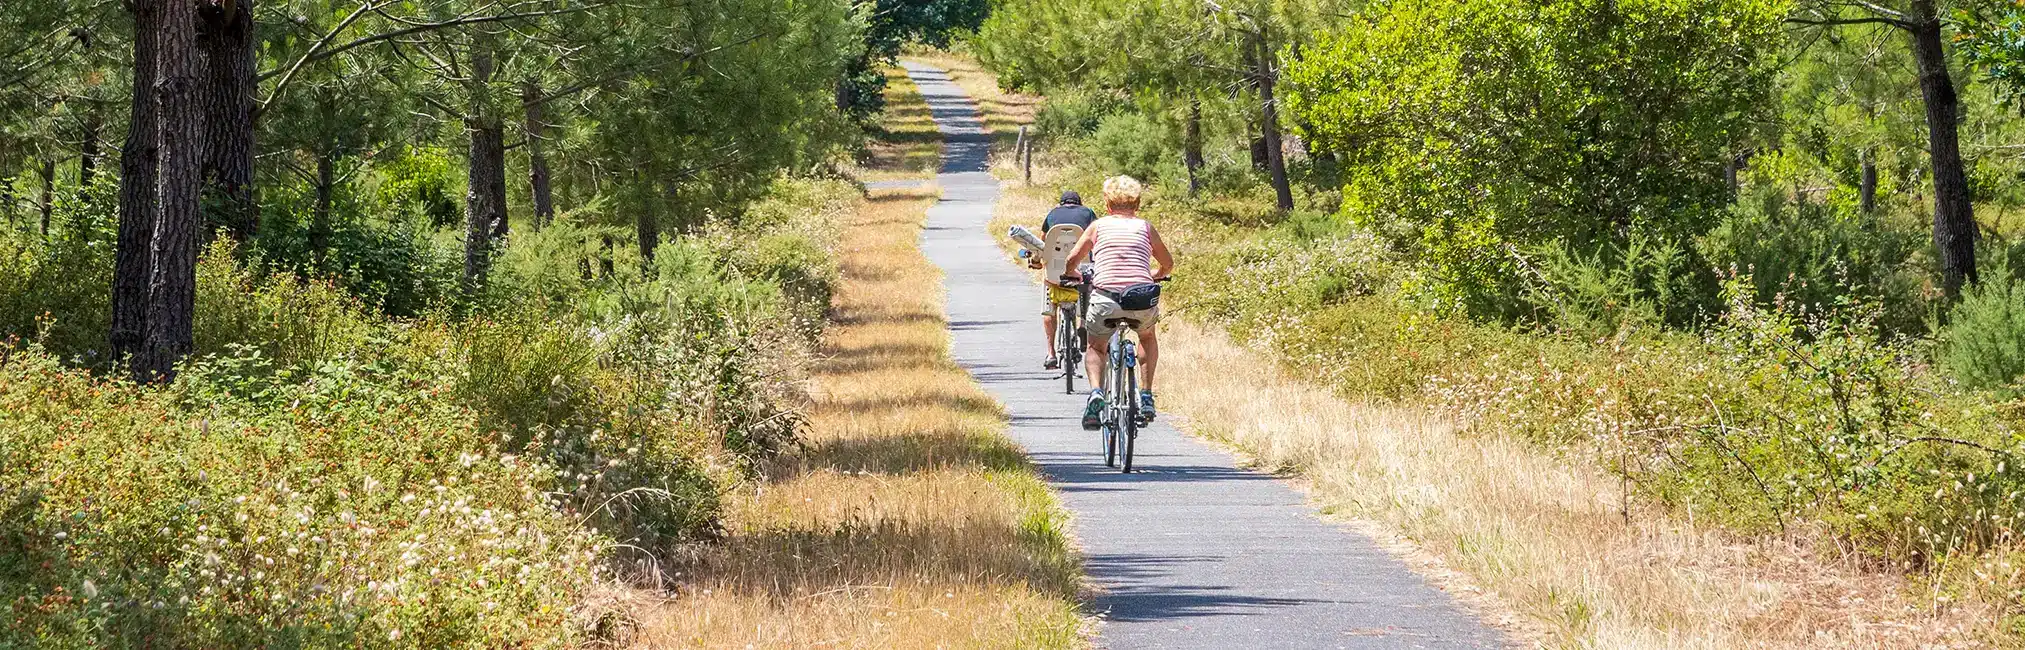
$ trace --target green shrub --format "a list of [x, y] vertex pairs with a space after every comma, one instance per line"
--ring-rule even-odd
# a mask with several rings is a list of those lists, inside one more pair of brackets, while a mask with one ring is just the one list
[[1812, 311], [1826, 311], [1857, 303], [1882, 305], [1879, 324], [1892, 333], [1923, 332], [1931, 298], [1926, 292], [1929, 272], [1913, 262], [1930, 244], [1930, 234], [1920, 227], [1883, 214], [1864, 215], [1850, 207], [1788, 201], [1784, 189], [1767, 187], [1738, 204], [1720, 224], [1696, 243], [1703, 257], [1718, 268], [1751, 277], [1754, 298], [1761, 304], [1781, 303]]
[[1148, 115], [1135, 111], [1104, 116], [1089, 140], [1089, 145], [1106, 174], [1125, 174], [1144, 180], [1156, 179], [1170, 152], [1176, 150], [1174, 134], [1167, 127]]
[[231, 239], [220, 237], [203, 254], [198, 262], [196, 302], [193, 325], [196, 355], [220, 354], [235, 345], [255, 348], [282, 368], [311, 367], [350, 355], [367, 342], [378, 324], [356, 298], [328, 282], [303, 280], [289, 272], [260, 275], [239, 263]]
[[1097, 131], [1103, 118], [1122, 112], [1124, 102], [1118, 98], [1094, 93], [1067, 93], [1050, 96], [1035, 114], [1035, 132], [1039, 137], [1061, 141], [1066, 141], [1089, 136]]
[[110, 292], [113, 264], [113, 214], [105, 207], [113, 203], [105, 191], [93, 193], [89, 201], [73, 195], [63, 195], [52, 214], [53, 236], [46, 238], [34, 230], [0, 227], [0, 340], [15, 338], [38, 341], [45, 350], [75, 364], [90, 366], [104, 365], [110, 321]]
[[[1828, 530], [1875, 556], [1918, 564], [2015, 538], [2020, 524], [2013, 500], [2025, 487], [2015, 461], [2025, 444], [2010, 417], [1988, 402], [1954, 390], [1926, 363], [1927, 351], [1918, 343], [1878, 337], [1879, 308], [1848, 300], [1832, 311], [1761, 304], [1749, 277], [1732, 278], [1723, 293], [1721, 316], [1700, 337], [1658, 327], [1617, 327], [1656, 321], [1663, 307], [1687, 302], [1660, 292], [1659, 279], [1677, 278], [1679, 250], [1617, 254], [1642, 261], [1613, 267], [1583, 256], [1547, 261], [1540, 275], [1580, 312], [1555, 330], [1528, 331], [1441, 315], [1403, 298], [1395, 284], [1410, 276], [1377, 236], [1299, 214], [1271, 230], [1205, 228], [1179, 212], [1164, 217], [1186, 225], [1176, 230], [1197, 240], [1172, 292], [1181, 312], [1227, 325], [1235, 335], [1297, 369], [1358, 397], [1423, 401], [1452, 415], [1477, 435], [1511, 436], [1583, 458], [1627, 479], [1634, 500], [1750, 532], [1805, 526]], [[2004, 316], [1973, 321], [2007, 323], [2017, 306], [1972, 305]], [[1988, 285], [1976, 299], [2015, 298]], [[2007, 340], [1994, 328], [1985, 340], [1993, 344]]]
[[1655, 329], [1669, 325], [1689, 325], [1697, 322], [1715, 294], [1706, 273], [1696, 273], [1693, 254], [1677, 244], [1634, 235], [1624, 246], [1607, 245], [1588, 256], [1558, 241], [1537, 248], [1531, 257], [1515, 259], [1526, 281], [1522, 296], [1532, 309], [1531, 319], [1555, 329], [1593, 339], [1611, 336], [1632, 329]]
[[1389, 287], [1396, 270], [1391, 254], [1376, 238], [1364, 232], [1303, 234], [1297, 226], [1283, 229], [1280, 234], [1249, 239], [1215, 253], [1198, 265], [1183, 266], [1176, 293], [1187, 296], [1187, 310], [1216, 319], [1264, 311], [1309, 310], [1343, 302], [1350, 298], [1373, 295]]
[[[639, 281], [637, 246], [628, 230], [606, 226], [584, 225], [561, 219], [540, 230], [517, 234], [495, 255], [483, 293], [473, 308], [486, 315], [531, 312], [556, 315], [575, 314], [594, 322], [619, 318], [652, 304], [645, 291], [630, 291]], [[587, 272], [590, 264], [610, 254], [619, 276]]]
[[[499, 432], [504, 450], [537, 453], [561, 471], [570, 509], [584, 513], [597, 528], [629, 544], [660, 552], [714, 529], [720, 487], [704, 465], [723, 443], [712, 438], [719, 430], [707, 410], [682, 398], [688, 380], [711, 369], [687, 365], [692, 359], [662, 351], [683, 343], [630, 323], [611, 330], [595, 331], [561, 322], [529, 319], [507, 322], [479, 320], [458, 325], [449, 342], [456, 346], [452, 365], [463, 369], [453, 389], [460, 402], [473, 408], [482, 429]], [[423, 366], [444, 365], [441, 354], [430, 354]]]
[[1950, 312], [1948, 323], [1939, 334], [1940, 345], [1937, 357], [1942, 368], [1966, 386], [1976, 389], [2002, 389], [2015, 395], [2018, 381], [2025, 376], [2025, 283], [1996, 273], [1989, 273], [1983, 281], [1965, 291], [1960, 303]]
[[712, 242], [734, 276], [774, 285], [780, 288], [797, 325], [807, 336], [814, 337], [840, 280], [835, 247], [841, 233], [834, 216], [846, 212], [860, 196], [856, 188], [845, 182], [783, 179], [775, 182], [768, 198], [754, 204], [733, 227], [715, 229], [702, 238]]
[[1800, 318], [1782, 310], [1756, 307], [1747, 280], [1737, 279], [1727, 289], [1730, 311], [1705, 341], [1670, 334], [1596, 344], [1551, 340], [1444, 369], [1431, 380], [1428, 393], [1479, 431], [1523, 437], [1552, 446], [1583, 450], [1636, 485], [1639, 496], [1744, 530], [1759, 531], [1816, 522], [1884, 557], [1923, 562], [1956, 551], [1977, 549], [2017, 533], [2018, 512], [2004, 505], [2025, 483], [2010, 459], [2025, 448], [2016, 433], [1987, 406], [1946, 390], [1914, 345], [1878, 342], [1871, 322], [1853, 316]]
[[1769, 107], [1780, 14], [1771, 4], [1744, 0], [1626, 3], [1553, 0], [1522, 5], [1489, 1], [1395, 0], [1376, 4], [1308, 47], [1288, 65], [1285, 77], [1288, 114], [1319, 147], [1340, 153], [1344, 212], [1412, 253], [1423, 272], [1409, 284], [1441, 310], [1504, 321], [1527, 315], [1512, 252], [1561, 241], [1585, 252], [1628, 243], [1628, 234], [1638, 231], [1658, 240], [1684, 243], [1712, 226], [1731, 197], [1719, 165], [1679, 162], [1724, 160]]
[[577, 605], [591, 582], [602, 541], [584, 532], [546, 496], [558, 486], [547, 466], [502, 454], [462, 410], [434, 398], [429, 377], [383, 374], [357, 366], [327, 365], [292, 382], [253, 387], [234, 366], [261, 363], [245, 357], [229, 364], [197, 363], [187, 369], [174, 392], [146, 390], [68, 370], [33, 348], [12, 348], [0, 364], [0, 602], [8, 603], [10, 624], [0, 627], [0, 647], [564, 647], [583, 637]]

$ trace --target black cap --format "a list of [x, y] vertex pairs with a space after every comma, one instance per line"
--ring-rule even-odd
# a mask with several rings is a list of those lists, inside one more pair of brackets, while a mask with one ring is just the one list
[[1065, 190], [1061, 196], [1060, 203], [1065, 204], [1082, 205], [1082, 199], [1079, 193], [1073, 190]]

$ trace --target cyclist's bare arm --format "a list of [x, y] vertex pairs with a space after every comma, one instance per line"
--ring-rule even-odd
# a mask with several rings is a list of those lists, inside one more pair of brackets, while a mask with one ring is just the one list
[[1175, 267], [1175, 262], [1167, 246], [1157, 230], [1149, 224], [1148, 231], [1152, 257], [1159, 267], [1157, 278], [1165, 278], [1171, 276]]

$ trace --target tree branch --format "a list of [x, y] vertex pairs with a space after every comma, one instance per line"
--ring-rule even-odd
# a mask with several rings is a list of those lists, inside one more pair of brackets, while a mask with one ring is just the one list
[[1910, 31], [1914, 25], [1905, 21], [1882, 17], [1858, 18], [1809, 19], [1790, 17], [1784, 21], [1791, 24], [1811, 26], [1839, 26], [1880, 24]]
[[[304, 62], [315, 62], [335, 56], [354, 49], [398, 38], [452, 27], [467, 26], [575, 13], [597, 9], [603, 5], [588, 5], [579, 7], [539, 12], [466, 17], [430, 23], [416, 23], [407, 28], [360, 38], [339, 46], [304, 58]], [[267, 71], [256, 79], [263, 81], [283, 72], [282, 71]]]
[[375, 7], [374, 2], [366, 2], [344, 19], [328, 33], [324, 35], [306, 52], [293, 63], [282, 76], [267, 98], [259, 103], [261, 110], [270, 105], [282, 96], [297, 73], [306, 64], [337, 36]]

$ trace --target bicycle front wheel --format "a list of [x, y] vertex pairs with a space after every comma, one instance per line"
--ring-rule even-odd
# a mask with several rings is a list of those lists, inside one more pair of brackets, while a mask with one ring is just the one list
[[1101, 442], [1103, 446], [1104, 461], [1105, 467], [1117, 467], [1117, 436], [1115, 427], [1108, 423], [1102, 426]]

